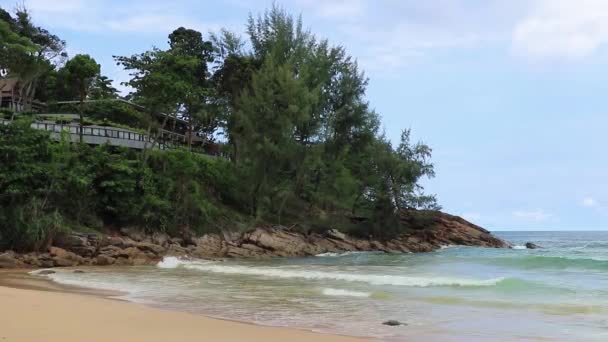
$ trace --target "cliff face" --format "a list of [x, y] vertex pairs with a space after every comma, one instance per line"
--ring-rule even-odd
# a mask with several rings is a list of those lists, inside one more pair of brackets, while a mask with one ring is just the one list
[[[437, 212], [432, 214], [426, 228], [412, 229], [395, 239], [384, 241], [351, 237], [336, 230], [330, 230], [322, 234], [314, 233], [305, 234], [292, 229], [280, 226], [259, 227], [249, 232], [239, 233], [208, 234], [201, 237], [171, 238], [164, 234], [146, 235], [134, 230], [123, 229], [120, 234], [109, 236], [101, 236], [90, 234], [70, 234], [57, 237], [47, 253], [33, 253], [22, 255], [11, 252], [0, 254], [0, 267], [58, 267], [88, 265], [137, 265], [154, 264], [166, 256], [185, 256], [198, 258], [273, 257], [286, 257], [309, 256], [330, 252], [365, 251], [380, 251], [391, 253], [429, 252], [446, 245], [459, 245], [501, 248], [509, 248], [510, 244], [493, 236], [490, 232], [459, 217]], [[407, 225], [408, 215], [403, 215], [402, 219]]]

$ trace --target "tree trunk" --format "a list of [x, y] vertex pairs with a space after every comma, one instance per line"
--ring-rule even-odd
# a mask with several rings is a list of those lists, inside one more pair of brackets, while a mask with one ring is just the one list
[[[162, 125], [156, 134], [155, 134], [153, 139], [151, 143], [150, 149], [153, 149], [156, 144], [160, 138], [162, 134], [162, 132], [166, 126], [169, 116], [170, 115], [166, 114], [165, 113]], [[144, 148], [144, 159], [143, 157], [144, 162], [146, 162], [148, 158], [149, 154], [149, 150], [146, 148]], [[145, 146], [146, 147], [147, 146], [147, 142], [146, 141]], [[154, 116], [152, 119], [154, 120]], [[150, 135], [148, 135], [149, 139]]]
[[79, 108], [79, 141], [82, 145], [83, 141], [83, 113], [84, 93], [81, 92]]
[[188, 123], [188, 138], [187, 136], [188, 142], [188, 150], [191, 151], [192, 149], [192, 140], [193, 126], [190, 119]]

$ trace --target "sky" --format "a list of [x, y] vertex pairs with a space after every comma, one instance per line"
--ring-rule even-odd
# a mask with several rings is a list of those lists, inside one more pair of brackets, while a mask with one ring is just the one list
[[[427, 192], [436, 194], [445, 211], [462, 216], [491, 230], [608, 230], [608, 96], [608, 0], [283, 0], [275, 2], [294, 14], [302, 14], [305, 24], [318, 36], [345, 47], [358, 61], [370, 79], [367, 96], [373, 108], [382, 115], [383, 130], [396, 142], [402, 129], [411, 128], [413, 136], [432, 147], [437, 176], [423, 182]], [[166, 47], [167, 35], [180, 25], [206, 33], [224, 28], [243, 34], [248, 13], [259, 14], [272, 5], [272, 1], [250, 0], [199, 1], [191, 0], [25, 0], [36, 22], [67, 41], [69, 54], [89, 53], [102, 65], [102, 73], [119, 83], [129, 76], [113, 62], [112, 55], [128, 55], [145, 51], [153, 46]], [[16, 0], [0, 0], [0, 7], [14, 9]]]

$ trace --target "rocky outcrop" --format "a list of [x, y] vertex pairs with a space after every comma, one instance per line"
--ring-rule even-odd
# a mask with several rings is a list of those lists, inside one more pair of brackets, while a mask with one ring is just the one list
[[165, 256], [188, 256], [198, 258], [252, 258], [309, 256], [331, 252], [364, 251], [381, 251], [389, 253], [408, 253], [433, 251], [445, 245], [459, 245], [501, 248], [510, 248], [509, 244], [495, 237], [488, 231], [461, 218], [437, 212], [429, 214], [423, 226], [415, 225], [411, 220], [411, 213], [405, 212], [402, 216], [403, 225], [412, 227], [397, 238], [386, 241], [371, 238], [363, 239], [350, 236], [337, 230], [329, 230], [324, 233], [303, 233], [298, 230], [280, 226], [264, 226], [242, 233], [209, 234], [199, 237], [189, 235], [183, 238], [172, 238], [164, 234], [156, 233], [150, 236], [131, 228], [121, 229], [120, 234], [103, 236], [94, 234], [73, 233], [55, 237], [53, 244], [46, 253], [33, 253], [22, 255], [11, 252], [0, 254], [0, 268], [31, 267], [64, 267], [86, 265], [108, 266], [113, 265], [140, 265], [155, 264]]

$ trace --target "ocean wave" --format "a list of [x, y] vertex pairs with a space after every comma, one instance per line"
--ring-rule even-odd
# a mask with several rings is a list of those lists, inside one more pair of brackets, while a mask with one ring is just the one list
[[563, 256], [541, 256], [535, 255], [533, 256], [511, 257], [501, 257], [488, 259], [489, 263], [507, 266], [514, 266], [529, 269], [580, 269], [603, 270], [608, 270], [608, 260], [597, 259], [593, 258], [574, 258]]
[[350, 251], [341, 253], [332, 252], [328, 252], [315, 255], [317, 257], [339, 257], [355, 255], [360, 254], [375, 254], [374, 252], [354, 251]]
[[156, 265], [158, 268], [167, 269], [173, 269], [178, 267], [181, 265], [185, 264], [186, 261], [177, 257], [164, 257], [162, 261], [161, 261]]
[[332, 280], [367, 283], [373, 285], [384, 285], [418, 287], [447, 286], [477, 287], [486, 286], [493, 286], [505, 280], [505, 278], [480, 279], [469, 279], [431, 276], [423, 277], [391, 275], [377, 274], [361, 274], [312, 270], [303, 270], [267, 267], [240, 266], [238, 265], [222, 265], [212, 262], [202, 262], [176, 259], [178, 260], [171, 259], [168, 263], [164, 260], [159, 263], [159, 267], [170, 268], [182, 267], [187, 269], [221, 274], [259, 276], [274, 278], [292, 279], [293, 278], [311, 280]]
[[527, 249], [527, 247], [522, 245], [516, 245], [512, 247], [512, 249], [517, 250], [523, 250]]
[[328, 296], [344, 297], [348, 297], [369, 298], [372, 294], [373, 293], [355, 291], [343, 289], [325, 288], [321, 290], [322, 294]]

